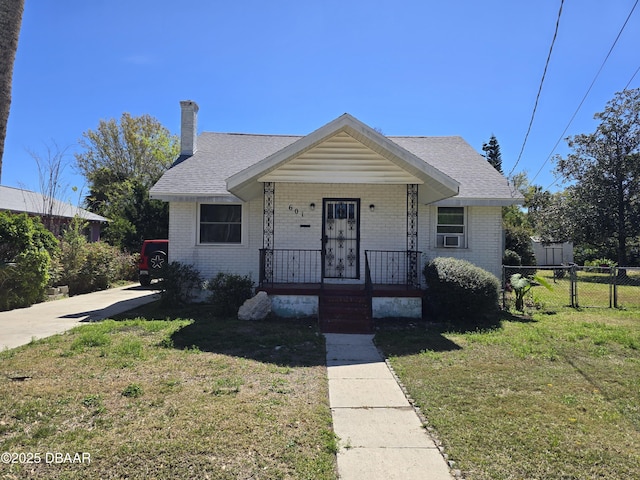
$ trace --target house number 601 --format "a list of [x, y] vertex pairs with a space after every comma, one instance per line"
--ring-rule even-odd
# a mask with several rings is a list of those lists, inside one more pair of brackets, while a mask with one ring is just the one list
[[288, 209], [298, 216], [299, 213], [301, 217], [304, 217], [304, 212], [300, 210], [291, 204], [289, 204]]

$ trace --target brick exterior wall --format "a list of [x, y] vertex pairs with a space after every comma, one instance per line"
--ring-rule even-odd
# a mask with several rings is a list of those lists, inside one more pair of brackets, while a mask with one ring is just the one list
[[262, 197], [260, 199], [243, 205], [243, 243], [239, 245], [198, 245], [198, 214], [199, 204], [194, 202], [174, 202], [170, 203], [169, 230], [169, 257], [171, 261], [175, 261], [196, 266], [205, 280], [211, 279], [219, 272], [225, 272], [243, 275], [249, 275], [256, 283], [259, 275], [259, 249], [262, 245]]
[[[361, 206], [360, 230], [361, 281], [364, 281], [364, 251], [368, 249], [383, 250], [406, 250], [406, 185], [332, 184], [313, 184], [277, 183], [275, 187], [274, 249], [320, 249], [322, 234], [322, 198], [359, 198]], [[197, 266], [205, 280], [211, 278], [219, 271], [248, 275], [257, 283], [259, 274], [259, 250], [262, 246], [263, 200], [261, 196], [243, 205], [243, 243], [239, 245], [198, 245], [198, 203], [171, 202], [170, 209], [169, 257], [173, 260]], [[418, 247], [427, 260], [440, 256], [450, 256], [468, 260], [500, 277], [503, 243], [501, 207], [467, 207], [467, 249], [435, 248], [436, 207], [420, 205], [418, 217]], [[370, 205], [375, 205], [374, 211], [370, 211]], [[313, 202], [315, 210], [309, 209]]]
[[419, 245], [427, 261], [437, 257], [452, 257], [466, 260], [488, 271], [501, 278], [501, 270], [504, 240], [502, 222], [502, 207], [487, 207], [473, 206], [465, 208], [466, 218], [466, 234], [467, 248], [436, 248], [436, 238], [437, 206], [422, 206], [420, 213]]

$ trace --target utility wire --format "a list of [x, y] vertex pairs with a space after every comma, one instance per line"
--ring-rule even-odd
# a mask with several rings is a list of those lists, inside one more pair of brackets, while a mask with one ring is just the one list
[[557, 36], [564, 0], [561, 0], [560, 6], [557, 18], [554, 35], [552, 40], [542, 76], [536, 98], [533, 110], [526, 134], [518, 157], [508, 176], [512, 174], [519, 162], [524, 151], [527, 140], [531, 130], [537, 108], [543, 85], [553, 49]]
[[[640, 66], [639, 66], [629, 80], [623, 90], [627, 90], [630, 84], [631, 84], [635, 77], [640, 71]], [[546, 187], [546, 190], [548, 190], [556, 184], [557, 184], [559, 180], [561, 180], [559, 176], [555, 176], [554, 180], [550, 185]], [[540, 169], [536, 175], [536, 176], [540, 173]], [[551, 157], [551, 153], [549, 157], [547, 160]], [[557, 142], [556, 145], [557, 147]]]
[[[562, 133], [555, 144], [552, 150], [535, 175], [531, 180], [532, 183], [541, 172], [544, 167], [551, 158], [557, 147], [563, 139], [567, 131], [571, 125], [585, 101], [608, 60], [611, 54], [623, 32], [629, 20], [640, 0], [636, 0], [633, 6], [607, 54], [586, 92]], [[631, 82], [640, 69], [639, 67], [628, 82], [624, 89], [626, 90]], [[555, 181], [552, 185], [556, 183]]]
[[639, 66], [634, 73], [629, 81], [624, 88], [624, 90], [627, 90], [629, 86], [633, 80], [640, 70], [640, 66]]

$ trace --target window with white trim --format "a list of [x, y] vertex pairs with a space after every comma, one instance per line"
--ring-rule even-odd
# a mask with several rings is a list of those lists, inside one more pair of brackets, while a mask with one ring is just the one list
[[236, 204], [201, 204], [199, 212], [199, 244], [242, 244], [242, 205]]
[[466, 248], [466, 239], [465, 211], [464, 207], [438, 207], [437, 212], [437, 222], [436, 231], [437, 235], [436, 244], [437, 248]]

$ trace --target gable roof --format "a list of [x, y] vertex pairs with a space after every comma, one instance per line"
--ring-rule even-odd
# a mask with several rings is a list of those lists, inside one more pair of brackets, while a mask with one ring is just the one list
[[[345, 114], [308, 135], [304, 136], [203, 133], [198, 136], [198, 149], [192, 156], [179, 159], [150, 190], [151, 198], [169, 201], [230, 201], [247, 200], [261, 194], [263, 181], [308, 181], [318, 183], [344, 183], [359, 180], [355, 183], [418, 183], [420, 202], [454, 205], [508, 205], [521, 202], [520, 194], [512, 194], [506, 179], [460, 137], [404, 137], [384, 136], [348, 114]], [[364, 151], [368, 153], [357, 170], [355, 162], [339, 164], [326, 156], [319, 160], [321, 150], [328, 153], [331, 142], [348, 141], [360, 149], [354, 157], [362, 158]], [[374, 166], [385, 170], [376, 178], [372, 172]], [[323, 170], [334, 174], [325, 176], [321, 174]], [[305, 160], [306, 175], [301, 167]], [[315, 164], [309, 167], [315, 157]]]
[[0, 210], [43, 216], [48, 214], [45, 210], [46, 206], [51, 206], [51, 214], [56, 217], [73, 219], [76, 215], [85, 220], [96, 222], [107, 222], [108, 219], [68, 203], [55, 199], [50, 204], [41, 193], [31, 191], [7, 186], [0, 186]]

